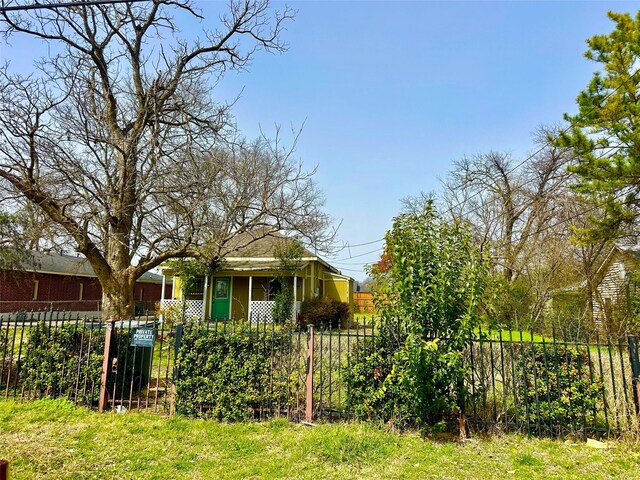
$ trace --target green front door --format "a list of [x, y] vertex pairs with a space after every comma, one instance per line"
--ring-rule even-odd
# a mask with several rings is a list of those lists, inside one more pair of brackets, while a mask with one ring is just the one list
[[230, 307], [230, 277], [214, 277], [213, 282], [213, 298], [212, 319], [219, 320], [225, 320], [229, 319]]

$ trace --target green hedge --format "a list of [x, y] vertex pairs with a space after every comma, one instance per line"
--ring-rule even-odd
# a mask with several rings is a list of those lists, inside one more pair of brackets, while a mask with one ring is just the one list
[[[98, 396], [102, 366], [105, 333], [102, 329], [84, 330], [74, 325], [59, 327], [52, 327], [41, 321], [31, 332], [28, 340], [26, 357], [20, 367], [24, 375], [24, 388], [31, 395], [41, 397], [63, 397], [76, 398], [79, 403], [91, 404]], [[91, 348], [89, 352], [89, 336], [91, 336]]]
[[604, 385], [600, 377], [590, 374], [594, 369], [591, 362], [587, 347], [572, 347], [561, 345], [517, 345], [515, 349], [516, 362], [518, 367], [516, 382], [518, 401], [516, 410], [521, 420], [544, 424], [554, 428], [568, 428], [574, 425], [596, 426], [596, 412], [601, 410], [598, 403], [602, 401]]
[[316, 327], [321, 328], [346, 328], [351, 313], [349, 304], [327, 297], [315, 297], [301, 303], [300, 314], [301, 321], [306, 324], [312, 324]]
[[[104, 324], [95, 323], [83, 325], [70, 324], [59, 327], [40, 322], [29, 334], [25, 355], [19, 366], [25, 391], [29, 396], [54, 398], [65, 397], [73, 399], [79, 403], [90, 405], [97, 403], [98, 399], [102, 368], [105, 336]], [[111, 375], [106, 389], [111, 394], [115, 385], [117, 395], [121, 395], [123, 387], [128, 391], [133, 378], [134, 389], [138, 388], [140, 380], [141, 348], [137, 351], [138, 360], [134, 367], [133, 354], [135, 347], [130, 346], [130, 332], [116, 332], [112, 347], [117, 354], [119, 368], [116, 375]]]
[[291, 335], [285, 331], [276, 331], [269, 333], [238, 331], [227, 333], [206, 331], [197, 327], [185, 333], [177, 358], [176, 399], [176, 411], [184, 415], [217, 419], [223, 421], [242, 421], [254, 418], [261, 409], [274, 410], [287, 408], [289, 404], [289, 393], [295, 390], [296, 371], [291, 368]]

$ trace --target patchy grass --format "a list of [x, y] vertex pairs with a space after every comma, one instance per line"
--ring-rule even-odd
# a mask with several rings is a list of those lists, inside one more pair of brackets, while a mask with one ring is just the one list
[[311, 428], [289, 423], [281, 419], [263, 423], [227, 424], [177, 417], [167, 418], [142, 414], [99, 414], [75, 407], [64, 401], [37, 401], [23, 404], [0, 400], [0, 458], [9, 459], [14, 478], [101, 479], [111, 478], [144, 479], [235, 479], [286, 478], [290, 479], [477, 478], [581, 478], [634, 478], [640, 470], [640, 444], [609, 442], [609, 449], [591, 449], [582, 442], [573, 443], [554, 440], [541, 440], [511, 435], [472, 440], [462, 445], [452, 442], [439, 442], [412, 435], [399, 435], [361, 423], [324, 425]]

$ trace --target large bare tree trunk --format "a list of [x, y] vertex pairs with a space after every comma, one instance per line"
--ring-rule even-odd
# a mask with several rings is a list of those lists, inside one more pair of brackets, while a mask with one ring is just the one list
[[102, 318], [106, 320], [123, 320], [132, 318], [134, 314], [135, 301], [134, 300], [134, 293], [135, 279], [118, 276], [118, 278], [109, 279], [103, 283], [102, 304]]

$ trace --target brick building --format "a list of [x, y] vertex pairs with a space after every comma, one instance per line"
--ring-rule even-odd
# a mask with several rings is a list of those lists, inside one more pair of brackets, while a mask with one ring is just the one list
[[[100, 312], [102, 289], [88, 261], [82, 257], [52, 254], [48, 255], [32, 251], [31, 258], [25, 263], [23, 271], [0, 271], [0, 313], [20, 311], [55, 311], [78, 312], [96, 314]], [[162, 276], [147, 272], [139, 278], [135, 285], [134, 296], [136, 303], [136, 314], [142, 314], [147, 310], [154, 311], [155, 305], [162, 298]], [[164, 287], [168, 295], [172, 292], [169, 284]]]

